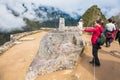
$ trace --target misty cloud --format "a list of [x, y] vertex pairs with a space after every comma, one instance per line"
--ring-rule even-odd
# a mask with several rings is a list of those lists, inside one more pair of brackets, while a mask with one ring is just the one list
[[[120, 11], [120, 4], [119, 6], [120, 0], [72, 0], [66, 1], [68, 0], [64, 1], [66, 0], [58, 0], [60, 1], [56, 0], [45, 0], [47, 1], [43, 0], [37, 0], [38, 4], [40, 2], [45, 5], [50, 5], [55, 6], [65, 11], [66, 12], [67, 12], [71, 14], [74, 12], [76, 12], [81, 15], [83, 15], [86, 10], [93, 5], [98, 5], [99, 8], [101, 8], [101, 12], [102, 11], [105, 16], [106, 14], [106, 18], [110, 18], [110, 17], [115, 15], [119, 13]], [[110, 6], [111, 10], [115, 12], [113, 14], [112, 12], [107, 10], [108, 9], [105, 9], [106, 6]], [[104, 11], [105, 10], [107, 11]]]
[[0, 30], [3, 31], [10, 31], [15, 29], [18, 28], [18, 29], [22, 29], [22, 27], [26, 25], [24, 21], [23, 20], [24, 16], [25, 17], [29, 19], [34, 19], [39, 20], [35, 13], [33, 9], [37, 8], [42, 5], [51, 6], [56, 7], [68, 13], [72, 16], [76, 15], [74, 14], [83, 15], [86, 10], [93, 5], [98, 5], [99, 8], [101, 8], [101, 10], [106, 17], [106, 18], [110, 18], [110, 17], [115, 15], [119, 13], [120, 11], [120, 4], [119, 6], [120, 1], [118, 0], [65, 0], [67, 1], [63, 0], [58, 0], [60, 1], [56, 0], [0, 0]]
[[25, 24], [23, 20], [23, 18], [19, 17], [15, 17], [12, 13], [11, 11], [7, 10], [6, 6], [4, 5], [0, 5], [0, 31], [4, 31], [8, 32], [15, 29], [22, 29], [23, 26], [25, 26]]

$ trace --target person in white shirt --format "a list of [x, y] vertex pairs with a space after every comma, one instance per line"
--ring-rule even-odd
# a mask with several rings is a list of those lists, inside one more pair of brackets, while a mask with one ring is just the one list
[[106, 29], [106, 47], [109, 47], [112, 41], [112, 37], [113, 31], [117, 30], [116, 29], [115, 25], [112, 23], [112, 19], [108, 19], [109, 24], [108, 22], [105, 27]]
[[113, 32], [111, 31], [116, 30], [115, 24], [112, 23], [112, 19], [108, 19], [109, 23], [107, 23], [105, 27], [106, 27], [107, 31]]

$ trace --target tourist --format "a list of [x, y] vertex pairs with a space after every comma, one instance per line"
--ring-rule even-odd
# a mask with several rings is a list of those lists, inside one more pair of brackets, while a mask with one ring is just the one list
[[113, 40], [114, 40], [117, 34], [118, 30], [118, 29], [117, 25], [115, 21], [111, 22], [115, 25], [116, 30], [113, 31], [113, 37], [112, 35]]
[[119, 29], [116, 35], [116, 38], [114, 39], [118, 39], [119, 46], [120, 44], [120, 29]]
[[108, 19], [109, 24], [108, 22], [105, 27], [106, 29], [106, 47], [109, 47], [113, 39], [112, 37], [113, 35], [113, 31], [116, 30], [115, 26], [112, 22], [112, 19]]
[[94, 27], [93, 28], [85, 29], [84, 30], [85, 32], [89, 32], [92, 33], [91, 41], [92, 45], [92, 53], [93, 57], [92, 61], [88, 62], [95, 65], [96, 66], [100, 66], [100, 62], [98, 56], [98, 51], [100, 48], [100, 46], [97, 42], [97, 40], [100, 35], [102, 31], [101, 30], [101, 21], [100, 20], [96, 20], [94, 24]]

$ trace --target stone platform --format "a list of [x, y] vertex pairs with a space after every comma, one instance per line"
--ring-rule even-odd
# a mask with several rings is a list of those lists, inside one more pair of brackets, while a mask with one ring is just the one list
[[77, 61], [84, 48], [85, 44], [85, 43], [81, 35], [78, 31], [72, 29], [68, 29], [64, 31], [54, 30], [49, 31], [43, 38], [40, 43], [39, 49], [37, 54], [30, 66], [26, 76], [26, 79], [24, 80], [36, 80], [34, 79], [38, 76], [36, 75], [42, 75], [56, 71], [61, 70], [70, 69], [74, 69], [77, 64]]

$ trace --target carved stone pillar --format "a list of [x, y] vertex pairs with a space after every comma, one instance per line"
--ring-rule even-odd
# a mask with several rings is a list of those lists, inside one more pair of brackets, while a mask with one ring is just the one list
[[60, 18], [59, 21], [59, 31], [64, 31], [65, 29], [65, 22], [64, 18]]

